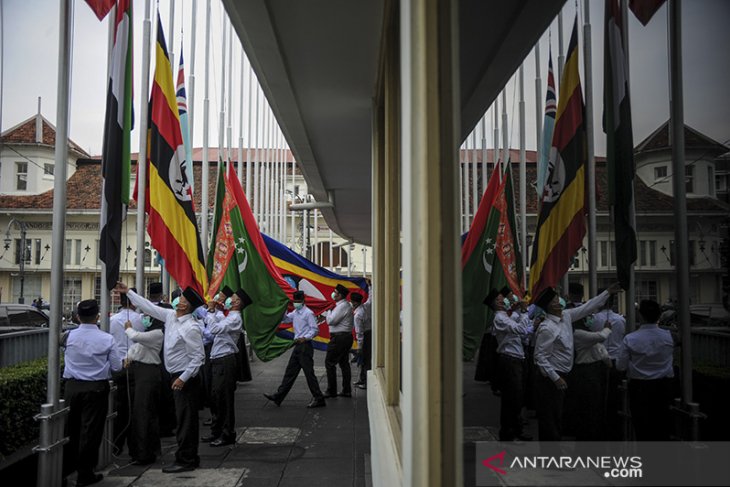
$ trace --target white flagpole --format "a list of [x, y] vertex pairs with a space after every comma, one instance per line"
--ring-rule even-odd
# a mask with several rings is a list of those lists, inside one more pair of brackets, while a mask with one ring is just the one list
[[459, 169], [461, 188], [461, 233], [464, 233], [468, 228], [467, 219], [468, 221], [467, 211], [468, 213], [467, 204], [467, 197], [468, 191], [467, 184], [467, 180], [465, 176], [464, 151], [464, 145], [461, 145], [459, 152]]
[[260, 217], [259, 213], [260, 207], [258, 200], [260, 192], [260, 183], [261, 185], [259, 170], [260, 124], [259, 126], [260, 88], [256, 79], [256, 93], [255, 116], [255, 135], [253, 139], [254, 148], [253, 169], [254, 178], [253, 183], [253, 197], [251, 198], [254, 214], [260, 226]]
[[483, 195], [486, 189], [488, 182], [488, 178], [487, 155], [488, 152], [487, 147], [487, 138], [488, 134], [487, 131], [488, 109], [484, 114], [482, 118], [482, 134], [481, 138], [482, 158], [482, 183], [481, 194]]
[[597, 236], [596, 203], [595, 170], [593, 112], [593, 99], [591, 31], [589, 1], [585, 0], [584, 5], [584, 65], [585, 87], [585, 105], [588, 161], [587, 162], [588, 196], [588, 257], [589, 279], [589, 297], [597, 295]]
[[[147, 136], [140, 136], [140, 146], [137, 164], [138, 184], [139, 190], [137, 204], [137, 237], [136, 276], [136, 287], [141, 292], [145, 292], [144, 285], [144, 249], [146, 229], [145, 218], [147, 175], [146, 161], [147, 157]], [[149, 86], [151, 35], [150, 6], [150, 0], [145, 1], [145, 19], [143, 25], [143, 41], [142, 82], [140, 100], [140, 115], [139, 119], [140, 127], [139, 134], [147, 134], [147, 125], [149, 97], [150, 90]], [[55, 246], [52, 248], [60, 248]]]
[[318, 265], [320, 261], [320, 251], [318, 243], [319, 243], [318, 234], [318, 221], [319, 211], [315, 207], [314, 212], [314, 226], [313, 230], [314, 236], [314, 244], [313, 261]]
[[253, 70], [249, 61], [247, 73], [248, 85], [248, 97], [247, 101], [248, 115], [246, 153], [246, 196], [251, 205], [253, 205], [252, 192], [252, 163], [251, 158], [252, 136], [252, 128], [253, 100], [252, 95], [253, 80]]
[[287, 228], [285, 215], [286, 209], [286, 163], [284, 149], [284, 139], [283, 132], [280, 132], [280, 139], [279, 148], [281, 172], [282, 170], [281, 179], [280, 202], [280, 225], [282, 234], [282, 238], [281, 242], [286, 246], [287, 234], [288, 228]]
[[334, 267], [333, 262], [333, 233], [331, 229], [329, 231], [329, 269], [332, 271]]
[[540, 160], [541, 141], [543, 128], [542, 127], [543, 115], [544, 117], [542, 106], [541, 74], [540, 63], [540, 50], [539, 39], [535, 46], [535, 69], [536, 73], [535, 82], [535, 99], [536, 135], [536, 163]]
[[475, 128], [470, 135], [471, 141], [471, 145], [469, 150], [470, 154], [472, 175], [472, 209], [471, 220], [473, 221], [477, 209], [479, 198], [478, 189], [477, 185], [478, 181], [477, 158], [476, 153], [476, 131], [478, 127]]
[[520, 142], [520, 190], [520, 251], [523, 257], [522, 280], [522, 286], [525, 290], [527, 283], [527, 276], [524, 270], [524, 258], [527, 254], [527, 243], [526, 198], [527, 189], [526, 174], [526, 132], [524, 85], [524, 64], [519, 67], [519, 102], [520, 132], [519, 136]]
[[[196, 45], [197, 35], [196, 30], [197, 8], [197, 0], [192, 0], [191, 38], [190, 61], [190, 72], [188, 82], [189, 87], [188, 106], [188, 123], [191, 145], [194, 149], [194, 128], [195, 96], [195, 73]], [[194, 161], [190, 161], [191, 166]]]
[[232, 53], [233, 43], [232, 44], [233, 32], [232, 25], [229, 18], [226, 24], [227, 24], [228, 32], [228, 82], [227, 97], [228, 101], [227, 120], [227, 163], [232, 165], [233, 153], [232, 117], [233, 109], [233, 57]]
[[[239, 96], [240, 96], [239, 119], [239, 138], [237, 174], [240, 183], [243, 184], [243, 156], [244, 140], [243, 136], [244, 132], [244, 85], [245, 77], [244, 79], [245, 65], [245, 55], [241, 47], [240, 66], [240, 74], [239, 78], [240, 82], [240, 91]], [[247, 193], [246, 197], [248, 197]]]
[[208, 187], [209, 175], [209, 118], [210, 102], [209, 98], [210, 80], [210, 64], [211, 16], [211, 0], [207, 0], [206, 5], [205, 55], [205, 80], [204, 95], [203, 118], [203, 147], [201, 177], [201, 241], [204, 255], [207, 255], [208, 251], [209, 234], [208, 225], [209, 193]]
[[[175, 68], [174, 43], [175, 12], [175, 2], [170, 0], [169, 13], [169, 57], [171, 65], [171, 69], [173, 74], [173, 81], [175, 81], [176, 77], [175, 73], [177, 72]], [[173, 82], [173, 86], [177, 83]]]
[[222, 159], [225, 163], [225, 132], [226, 84], [226, 31], [227, 23], [222, 8], [221, 10], [222, 17], [221, 36], [221, 49], [222, 53], [221, 58], [221, 64], [220, 68], [221, 74], [220, 101], [219, 123], [218, 144], [219, 154], [216, 163], [219, 164]]
[[[296, 243], [296, 212], [292, 211], [290, 212], [291, 220], [291, 248], [293, 249]], [[292, 171], [291, 177], [292, 191], [292, 203], [296, 203], [295, 182], [296, 163], [292, 157], [291, 171]]]
[[500, 180], [501, 182], [502, 174], [509, 163], [510, 165], [509, 142], [509, 131], [507, 109], [507, 103], [506, 88], [502, 92], [502, 137], [503, 147], [502, 164], [500, 167]]
[[498, 162], [500, 157], [499, 150], [499, 100], [497, 96], [494, 101], [493, 107], [494, 111], [493, 124], [493, 136], [494, 140], [493, 153], [493, 172], [492, 177], [494, 177], [494, 172], [498, 173], [498, 178], [500, 173], [498, 169]]
[[559, 73], [555, 80], [556, 84], [556, 90], [559, 90], [559, 83], [562, 76], [564, 65], [565, 58], [564, 57], [563, 29], [563, 20], [562, 7], [558, 14], [558, 51], [559, 49], [558, 58], [558, 67]]

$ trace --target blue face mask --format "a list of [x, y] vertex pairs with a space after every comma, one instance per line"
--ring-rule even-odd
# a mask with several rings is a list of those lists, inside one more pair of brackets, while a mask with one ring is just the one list
[[180, 299], [181, 298], [177, 297], [172, 301], [171, 305], [172, 304], [173, 309], [177, 309], [177, 307], [180, 301]]
[[224, 309], [226, 310], [230, 310], [232, 305], [232, 299], [229, 297], [225, 299], [224, 305]]
[[506, 309], [510, 308], [512, 303], [509, 298], [505, 298], [504, 297], [503, 302], [505, 309]]
[[296, 302], [293, 304], [295, 309], [301, 309], [304, 305], [305, 304], [300, 302]]
[[149, 328], [152, 324], [152, 319], [150, 316], [144, 315], [142, 317], [142, 323], [145, 329], [149, 329]]
[[565, 309], [567, 304], [564, 298], [559, 298], [559, 303], [561, 307], [561, 309]]
[[334, 290], [331, 294], [331, 296], [332, 300], [336, 300], [336, 299], [338, 295]]

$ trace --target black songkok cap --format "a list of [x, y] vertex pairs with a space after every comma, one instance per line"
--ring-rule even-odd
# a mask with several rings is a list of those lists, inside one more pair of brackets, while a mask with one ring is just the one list
[[557, 294], [553, 288], [546, 288], [535, 301], [534, 303], [541, 308], [546, 311], [548, 310], [548, 306]]
[[154, 282], [149, 284], [148, 291], [148, 295], [152, 296], [153, 295], [157, 295], [162, 293], [163, 292], [163, 288], [162, 283], [158, 282]]
[[191, 312], [201, 306], [205, 304], [205, 302], [201, 296], [191, 287], [187, 287], [182, 293], [191, 306]]
[[305, 295], [304, 291], [295, 291], [293, 294], [293, 300], [296, 301], [304, 301], [305, 299]]
[[242, 311], [244, 309], [253, 302], [251, 298], [243, 289], [238, 289], [235, 293], [241, 300], [241, 307]]
[[88, 300], [84, 300], [80, 302], [77, 307], [77, 313], [79, 317], [96, 317], [99, 313], [99, 307], [97, 301], [94, 299], [90, 299]]
[[349, 290], [344, 286], [341, 284], [337, 284], [336, 288], [335, 288], [338, 293], [344, 298], [345, 297], [349, 294]]

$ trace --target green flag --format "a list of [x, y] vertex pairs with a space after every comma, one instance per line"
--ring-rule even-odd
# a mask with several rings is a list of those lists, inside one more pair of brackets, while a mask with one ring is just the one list
[[213, 231], [214, 239], [208, 254], [209, 291], [211, 295], [228, 286], [233, 292], [241, 288], [251, 297], [252, 303], [243, 310], [244, 326], [254, 351], [261, 361], [268, 361], [282, 354], [292, 345], [292, 341], [276, 335], [282, 316], [290, 301], [285, 291], [289, 286], [274, 266], [257, 226], [240, 184], [231, 166], [224, 177], [223, 164], [219, 164]]

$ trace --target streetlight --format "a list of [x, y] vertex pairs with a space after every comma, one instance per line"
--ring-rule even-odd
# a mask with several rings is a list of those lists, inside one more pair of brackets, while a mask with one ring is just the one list
[[20, 280], [20, 295], [18, 301], [19, 304], [24, 304], [24, 283], [25, 265], [28, 254], [28, 250], [26, 244], [26, 223], [13, 218], [10, 221], [6, 229], [4, 243], [5, 241], [5, 250], [8, 250], [12, 241], [10, 237], [10, 229], [13, 224], [14, 223], [18, 225], [20, 229], [21, 235], [19, 258]]

